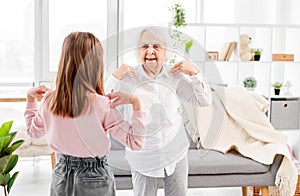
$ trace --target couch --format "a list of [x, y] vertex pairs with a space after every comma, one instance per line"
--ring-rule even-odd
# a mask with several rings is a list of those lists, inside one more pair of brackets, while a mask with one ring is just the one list
[[[241, 156], [240, 154], [233, 150], [225, 154], [212, 150], [206, 150], [204, 149], [198, 150], [195, 144], [191, 143], [188, 153], [189, 166], [188, 183], [189, 188], [225, 187], [242, 187], [243, 196], [247, 196], [247, 186], [261, 187], [261, 191], [263, 196], [269, 195], [268, 186], [275, 186], [275, 180], [276, 172], [278, 169], [283, 158], [282, 154], [276, 156], [272, 165], [265, 165], [248, 158]], [[121, 190], [132, 189], [132, 184], [130, 170], [128, 163], [124, 158], [125, 153], [124, 146], [119, 143], [111, 137], [111, 151], [107, 154], [108, 161], [111, 166], [115, 176], [116, 184], [116, 189]], [[161, 188], [163, 185], [162, 180], [160, 186]]]

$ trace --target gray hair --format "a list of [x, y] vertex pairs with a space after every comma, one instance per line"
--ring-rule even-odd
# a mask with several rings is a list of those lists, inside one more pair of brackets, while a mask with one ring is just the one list
[[171, 55], [172, 51], [171, 42], [172, 44], [172, 42], [169, 30], [166, 28], [151, 27], [153, 26], [143, 29], [140, 33], [140, 35], [137, 43], [138, 47], [141, 43], [141, 39], [142, 35], [146, 32], [150, 32], [152, 34], [160, 41], [165, 49], [165, 62], [168, 60]]

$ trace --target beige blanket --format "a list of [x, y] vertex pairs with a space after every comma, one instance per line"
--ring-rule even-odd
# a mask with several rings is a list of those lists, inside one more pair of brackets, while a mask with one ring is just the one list
[[207, 149], [213, 149], [225, 153], [234, 148], [243, 155], [265, 164], [272, 164], [274, 158], [276, 154], [283, 154], [284, 158], [277, 173], [275, 183], [278, 190], [282, 196], [293, 196], [295, 191], [297, 182], [297, 170], [292, 160], [288, 149], [286, 136], [274, 130], [274, 129], [265, 113], [268, 109], [268, 101], [260, 95], [248, 92], [242, 88], [237, 87], [231, 88], [226, 88], [218, 86], [212, 86], [212, 92], [213, 102], [210, 106], [201, 108], [196, 108], [187, 103], [183, 103], [182, 113], [186, 129], [191, 136], [194, 142], [198, 143], [198, 147], [202, 146]]

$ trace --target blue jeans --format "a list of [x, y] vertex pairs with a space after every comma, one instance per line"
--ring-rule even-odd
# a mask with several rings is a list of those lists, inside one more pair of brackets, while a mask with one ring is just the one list
[[52, 180], [50, 190], [50, 196], [115, 196], [115, 189], [114, 176], [108, 164], [105, 156], [100, 158], [80, 158], [62, 154], [57, 155], [58, 162], [55, 167], [52, 173]]

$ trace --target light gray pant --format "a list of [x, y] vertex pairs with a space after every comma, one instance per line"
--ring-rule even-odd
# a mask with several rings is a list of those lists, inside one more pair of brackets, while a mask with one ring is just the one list
[[115, 196], [115, 188], [114, 177], [108, 165], [107, 160], [105, 156], [100, 158], [82, 158], [70, 156], [62, 154], [57, 154], [58, 162], [55, 167], [52, 173], [52, 180], [50, 188], [50, 196]]
[[[165, 172], [165, 177], [162, 178], [163, 179], [164, 185], [164, 190], [165, 196], [187, 196], [187, 188], [188, 166], [188, 159], [186, 155], [179, 163], [177, 163], [174, 173], [168, 177]], [[157, 178], [153, 177], [146, 176], [138, 172], [134, 171], [132, 171], [132, 176], [133, 188], [134, 196], [156, 196], [159, 186], [159, 180], [161, 180], [161, 178]]]

